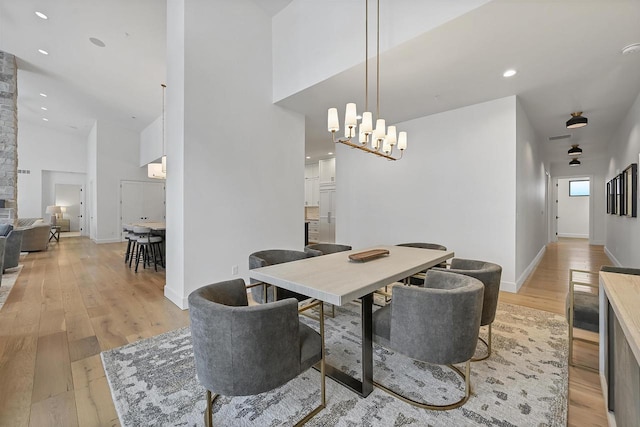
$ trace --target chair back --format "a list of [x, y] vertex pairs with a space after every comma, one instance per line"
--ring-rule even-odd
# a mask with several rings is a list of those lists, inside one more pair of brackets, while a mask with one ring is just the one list
[[417, 360], [438, 364], [448, 364], [464, 362], [472, 358], [476, 348], [480, 325], [484, 287], [480, 281], [472, 277], [429, 270], [426, 274], [425, 287], [405, 286], [394, 286], [391, 308], [390, 343], [392, 348], [407, 356]]
[[502, 268], [500, 265], [489, 262], [458, 258], [454, 258], [451, 262], [450, 269], [445, 269], [435, 268], [437, 270], [466, 275], [480, 280], [485, 286], [481, 325], [487, 325], [493, 322], [495, 318], [500, 287]]
[[[270, 249], [256, 252], [249, 255], [249, 269], [253, 269], [273, 265], [300, 260], [315, 256], [314, 254], [306, 253], [301, 251], [278, 249]], [[277, 299], [292, 298], [296, 298], [301, 301], [309, 297], [287, 290], [278, 288], [277, 293]], [[254, 302], [263, 303], [263, 291], [261, 287], [252, 287], [251, 291]], [[273, 301], [273, 292], [269, 291], [267, 297], [269, 301]], [[250, 283], [256, 283], [257, 281], [251, 278]]]
[[135, 234], [147, 234], [151, 232], [151, 229], [147, 227], [135, 226], [134, 227], [133, 225], [132, 230]]
[[314, 256], [318, 256], [330, 254], [339, 252], [352, 250], [352, 247], [348, 245], [337, 244], [325, 243], [321, 243], [317, 244], [310, 244], [304, 247], [304, 252], [311, 254]]
[[289, 299], [266, 304], [248, 306], [244, 279], [236, 279], [205, 286], [194, 291], [188, 296], [193, 348], [197, 375], [200, 383], [212, 392], [230, 396], [255, 395], [278, 387], [300, 374], [300, 346], [298, 308], [296, 299]]

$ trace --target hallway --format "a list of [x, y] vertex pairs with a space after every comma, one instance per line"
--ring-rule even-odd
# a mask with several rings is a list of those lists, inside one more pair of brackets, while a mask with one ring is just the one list
[[[568, 291], [569, 269], [579, 269], [591, 271], [598, 271], [602, 265], [613, 265], [604, 252], [604, 247], [589, 245], [587, 239], [559, 238], [557, 243], [548, 244], [542, 260], [517, 294], [500, 292], [500, 301], [529, 307], [561, 314], [565, 312], [565, 302]], [[608, 426], [598, 374], [579, 368], [569, 367], [569, 402], [568, 425], [577, 427], [592, 426]], [[598, 363], [598, 346], [575, 342], [575, 359], [587, 365], [597, 367]], [[591, 337], [598, 337], [594, 333]]]

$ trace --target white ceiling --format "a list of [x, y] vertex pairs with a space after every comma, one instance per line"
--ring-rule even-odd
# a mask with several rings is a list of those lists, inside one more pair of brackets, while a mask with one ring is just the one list
[[[388, 124], [511, 95], [518, 95], [531, 122], [553, 160], [568, 161], [566, 151], [572, 143], [580, 143], [586, 157], [605, 153], [607, 142], [640, 90], [640, 54], [622, 56], [621, 48], [632, 43], [640, 43], [640, 0], [495, 0], [387, 52], [381, 57], [381, 112]], [[96, 117], [139, 131], [160, 115], [162, 95], [160, 85], [165, 80], [165, 2], [160, 0], [0, 0], [0, 49], [17, 55], [19, 70], [19, 121], [30, 121], [62, 131], [86, 135]], [[351, 99], [362, 105], [364, 68], [361, 64], [279, 103], [307, 115], [307, 153], [317, 159], [333, 149], [326, 127], [326, 110], [333, 105], [341, 110]], [[568, 132], [564, 125], [571, 111], [582, 110], [589, 121], [588, 127]], [[254, 0], [272, 17], [291, 0]], [[518, 74], [510, 79], [502, 78], [502, 72], [508, 68], [517, 68]], [[549, 136], [573, 134], [570, 140], [548, 142]], [[102, 49], [89, 42], [90, 37], [100, 38], [107, 45]], [[35, 16], [36, 9], [50, 15], [46, 22]], [[39, 48], [50, 51], [47, 57], [37, 52]], [[40, 91], [49, 94], [46, 99], [39, 96]], [[413, 141], [409, 134], [409, 156]]]

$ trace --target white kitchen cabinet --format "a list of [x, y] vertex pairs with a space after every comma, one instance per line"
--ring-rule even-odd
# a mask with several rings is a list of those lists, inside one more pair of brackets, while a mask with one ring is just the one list
[[305, 166], [305, 206], [318, 206], [319, 202], [319, 185], [318, 164], [311, 164]]
[[335, 173], [335, 158], [328, 159], [319, 161], [319, 182], [320, 186], [335, 185], [336, 180]]

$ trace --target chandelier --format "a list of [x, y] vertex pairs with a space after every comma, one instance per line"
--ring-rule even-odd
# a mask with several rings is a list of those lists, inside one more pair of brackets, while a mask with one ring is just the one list
[[[400, 160], [407, 147], [407, 133], [403, 131], [397, 133], [396, 126], [386, 126], [385, 120], [380, 117], [380, 55], [379, 51], [380, 45], [380, 6], [380, 0], [377, 1], [376, 79], [376, 96], [377, 100], [376, 111], [376, 126], [374, 130], [372, 112], [366, 111], [362, 114], [362, 119], [358, 131], [356, 103], [348, 103], [346, 107], [344, 124], [345, 128], [344, 139], [335, 137], [340, 128], [337, 108], [329, 108], [328, 113], [328, 131], [332, 133], [333, 143], [339, 143], [391, 160]], [[368, 80], [369, 72], [368, 67], [369, 63], [368, 52], [368, 0], [365, 0], [365, 111], [368, 110]], [[399, 157], [394, 157], [393, 152], [396, 145], [400, 153]], [[358, 142], [351, 142], [358, 134]]]

